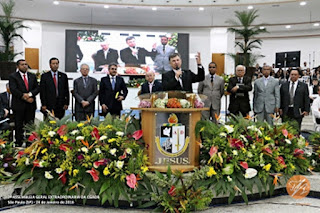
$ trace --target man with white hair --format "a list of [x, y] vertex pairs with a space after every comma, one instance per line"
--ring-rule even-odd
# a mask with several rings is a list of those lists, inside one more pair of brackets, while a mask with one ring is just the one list
[[92, 57], [94, 59], [95, 65], [95, 69], [96, 71], [100, 71], [103, 69], [99, 66], [103, 65], [107, 65], [111, 63], [115, 63], [118, 64], [118, 57], [119, 59], [118, 51], [109, 47], [110, 45], [108, 41], [106, 40], [105, 42], [100, 45], [102, 49], [98, 50]]
[[229, 108], [228, 109], [230, 113], [234, 115], [238, 115], [240, 112], [243, 117], [248, 115], [251, 109], [250, 104], [249, 97], [249, 93], [252, 89], [251, 79], [248, 77], [244, 76], [246, 68], [242, 65], [238, 65], [236, 68], [236, 76], [229, 79], [229, 84], [227, 88], [227, 92], [231, 93], [230, 98]]
[[141, 87], [141, 94], [150, 93], [158, 92], [163, 90], [162, 85], [159, 81], [155, 80], [155, 73], [152, 71], [150, 71], [145, 74], [146, 81]]

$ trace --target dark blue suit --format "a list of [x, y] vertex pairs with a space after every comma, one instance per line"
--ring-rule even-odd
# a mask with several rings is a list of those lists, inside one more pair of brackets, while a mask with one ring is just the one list
[[[162, 84], [162, 83], [156, 80], [155, 80], [152, 87], [152, 93], [156, 92], [163, 91]], [[149, 82], [144, 82], [146, 83], [142, 84], [141, 89], [141, 94], [150, 93], [149, 86]]]

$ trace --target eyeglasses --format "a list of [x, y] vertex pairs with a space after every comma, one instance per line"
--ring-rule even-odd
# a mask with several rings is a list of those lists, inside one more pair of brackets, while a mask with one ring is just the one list
[[110, 68], [110, 70], [117, 70], [117, 68]]
[[209, 66], [209, 68], [215, 68], [217, 67], [213, 67]]

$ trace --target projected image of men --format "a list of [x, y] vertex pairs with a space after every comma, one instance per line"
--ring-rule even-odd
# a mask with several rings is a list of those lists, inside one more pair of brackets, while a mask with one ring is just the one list
[[154, 60], [155, 71], [161, 74], [171, 70], [171, 66], [169, 62], [169, 56], [174, 53], [175, 53], [175, 48], [172, 46], [171, 46], [168, 44], [169, 38], [165, 36], [162, 36], [161, 39], [161, 45], [157, 46], [156, 49], [156, 56]]
[[107, 65], [111, 63], [118, 63], [118, 57], [119, 59], [118, 51], [109, 47], [110, 45], [108, 41], [106, 40], [105, 42], [100, 45], [102, 49], [99, 50], [94, 54], [92, 56], [93, 59], [95, 64], [95, 70], [97, 71], [101, 71], [102, 69], [101, 65]]

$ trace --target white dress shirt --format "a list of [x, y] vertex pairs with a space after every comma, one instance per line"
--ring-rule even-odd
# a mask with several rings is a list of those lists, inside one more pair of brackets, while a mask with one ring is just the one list
[[320, 108], [320, 97], [317, 97], [313, 102], [311, 107], [312, 113], [313, 114], [315, 118], [320, 118], [320, 110], [319, 112]]

